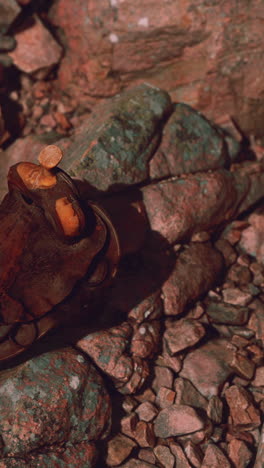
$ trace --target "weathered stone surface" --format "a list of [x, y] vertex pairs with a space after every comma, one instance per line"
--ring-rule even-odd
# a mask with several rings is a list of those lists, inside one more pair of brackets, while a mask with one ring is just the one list
[[252, 385], [258, 387], [264, 386], [264, 366], [261, 366], [256, 369], [254, 380], [252, 381]]
[[180, 373], [180, 376], [191, 381], [194, 386], [198, 389], [201, 394], [207, 398], [209, 398], [214, 395], [218, 395], [219, 391], [228, 377], [231, 375], [232, 371], [228, 363], [230, 360], [230, 352], [227, 347], [228, 341], [221, 339], [215, 339], [203, 345], [199, 348], [189, 353], [184, 360], [183, 367]]
[[202, 395], [198, 391], [189, 380], [179, 377], [175, 379], [174, 386], [176, 394], [175, 404], [180, 405], [187, 405], [206, 410], [208, 403], [207, 399]]
[[155, 366], [154, 369], [154, 373], [155, 377], [152, 383], [152, 387], [157, 394], [159, 390], [159, 389], [164, 386], [169, 389], [172, 388], [173, 380], [173, 374], [171, 370], [169, 368], [161, 366]]
[[14, 64], [22, 71], [26, 73], [33, 73], [41, 70], [43, 76], [55, 65], [59, 62], [62, 52], [62, 48], [56, 41], [37, 16], [35, 15], [28, 24], [24, 24], [20, 31], [15, 34], [17, 45], [14, 51], [8, 53], [13, 60]]
[[232, 439], [234, 440], [231, 440], [228, 446], [228, 454], [230, 459], [233, 463], [236, 468], [246, 468], [249, 464], [251, 460], [253, 455], [246, 444], [246, 443], [241, 440], [237, 439]]
[[154, 447], [155, 445], [155, 436], [154, 432], [153, 425], [152, 423], [148, 423], [144, 421], [139, 421], [137, 424], [133, 435], [139, 446], [144, 448], [145, 447]]
[[129, 460], [129, 461], [122, 465], [120, 465], [120, 468], [156, 468], [156, 465], [154, 465], [150, 463], [140, 460], [136, 459], [137, 458], [133, 458]]
[[152, 421], [157, 414], [158, 412], [158, 410], [153, 403], [152, 403], [148, 401], [141, 403], [135, 411], [138, 415], [139, 419], [143, 421], [148, 422]]
[[15, 0], [2, 0], [0, 6], [0, 23], [1, 33], [5, 33], [18, 15], [20, 14], [21, 10], [21, 9]]
[[150, 162], [150, 176], [154, 179], [164, 177], [190, 173], [223, 167], [227, 162], [228, 158], [226, 145], [223, 137], [217, 128], [213, 127], [206, 118], [189, 106], [180, 103], [174, 105], [174, 111], [165, 126], [163, 132], [162, 141], [157, 151]]
[[201, 468], [210, 468], [220, 466], [223, 468], [231, 468], [231, 465], [229, 461], [220, 448], [214, 444], [210, 443], [207, 447], [206, 449], [204, 458], [202, 463]]
[[167, 93], [159, 89], [144, 84], [117, 96], [108, 102], [98, 106], [76, 137], [75, 141], [67, 151], [62, 165], [71, 175], [83, 178], [97, 188], [101, 190], [106, 190], [110, 188], [118, 188], [118, 184], [134, 184], [144, 181], [148, 175], [148, 161], [156, 148], [164, 116], [169, 112], [171, 105], [170, 99]]
[[148, 367], [146, 361], [136, 357], [132, 359], [126, 352], [132, 332], [132, 329], [128, 323], [125, 322], [119, 326], [110, 329], [92, 333], [83, 338], [77, 342], [77, 347], [89, 355], [100, 368], [114, 380], [120, 391], [124, 393], [133, 393], [143, 385], [148, 375]]
[[251, 308], [253, 312], [252, 313], [248, 323], [248, 328], [253, 330], [255, 332], [256, 338], [260, 340], [264, 345], [264, 305], [262, 301], [258, 299], [257, 299], [252, 303], [250, 304], [250, 308]]
[[163, 466], [167, 468], [174, 468], [175, 464], [175, 458], [168, 447], [163, 445], [157, 445], [153, 450], [157, 458], [157, 459], [162, 465]]
[[248, 217], [248, 221], [250, 225], [249, 227], [243, 230], [240, 242], [239, 244], [245, 252], [255, 257], [260, 263], [264, 264], [264, 247], [263, 249], [264, 241], [264, 233], [263, 235], [264, 227], [264, 215], [260, 213], [254, 213]]
[[249, 310], [247, 307], [238, 307], [230, 305], [220, 302], [209, 302], [206, 308], [206, 312], [214, 323], [224, 323], [232, 325], [242, 325], [248, 322]]
[[188, 459], [192, 464], [195, 468], [200, 468], [202, 461], [203, 457], [203, 453], [199, 445], [196, 445], [190, 440], [186, 442], [186, 444], [184, 446], [184, 451], [187, 456]]
[[[108, 432], [110, 420], [110, 400], [100, 377], [94, 367], [79, 354], [71, 349], [65, 349], [58, 351], [52, 351], [33, 358], [15, 368], [1, 373], [0, 399], [1, 409], [0, 431], [4, 446], [4, 455], [13, 456], [22, 458], [33, 452], [37, 457], [44, 447], [54, 445], [61, 447], [68, 443], [77, 444], [100, 438]], [[81, 449], [86, 458], [94, 456], [94, 449], [84, 443]], [[58, 459], [65, 460], [70, 459], [72, 449], [68, 448], [66, 452], [62, 451], [62, 455], [57, 455]], [[43, 462], [43, 466], [49, 466]]]
[[249, 430], [253, 429], [259, 426], [261, 421], [260, 416], [259, 410], [254, 406], [252, 398], [249, 392], [245, 389], [235, 385], [233, 385], [225, 391], [226, 400], [230, 410], [231, 423], [235, 426]]
[[180, 445], [175, 442], [171, 442], [169, 445], [171, 451], [175, 457], [176, 461], [176, 464], [177, 468], [191, 468], [191, 466], [188, 461]]
[[207, 415], [214, 423], [219, 424], [222, 422], [223, 412], [223, 403], [221, 399], [217, 396], [212, 396], [209, 400], [208, 406], [207, 409]]
[[237, 288], [227, 288], [223, 290], [223, 299], [226, 303], [239, 306], [245, 306], [249, 304], [252, 299], [252, 295], [250, 293], [242, 291], [241, 289]]
[[158, 348], [160, 336], [160, 322], [157, 320], [153, 320], [148, 322], [143, 322], [139, 324], [134, 325], [134, 331], [133, 336], [131, 342], [130, 350], [133, 355], [142, 358], [152, 357], [154, 355]]
[[154, 422], [154, 431], [157, 437], [166, 438], [174, 436], [179, 436], [185, 434], [189, 434], [194, 432], [199, 431], [204, 428], [205, 423], [198, 414], [191, 406], [185, 405], [173, 405], [161, 410]]
[[172, 390], [168, 388], [164, 387], [160, 387], [158, 391], [156, 401], [157, 403], [160, 408], [165, 408], [173, 404], [175, 400], [176, 393]]
[[131, 309], [128, 314], [128, 318], [139, 323], [140, 323], [146, 320], [152, 320], [157, 319], [161, 317], [163, 313], [163, 303], [160, 297], [160, 291], [157, 291], [141, 301], [141, 302]]
[[118, 434], [108, 442], [107, 447], [107, 456], [106, 461], [108, 465], [113, 466], [120, 465], [130, 454], [133, 449], [137, 444], [131, 439], [121, 434]]
[[140, 449], [138, 454], [138, 458], [141, 460], [142, 460], [151, 464], [155, 464], [156, 460], [156, 458], [153, 452], [153, 450], [149, 448], [144, 448], [146, 449]]
[[264, 452], [264, 425], [263, 423], [259, 442], [258, 449], [256, 458], [254, 468], [262, 468], [263, 464]]
[[[166, 315], [176, 315], [181, 314], [187, 304], [196, 300], [203, 294], [209, 290], [217, 281], [220, 277], [223, 267], [223, 259], [221, 254], [208, 243], [202, 244], [192, 243], [181, 252], [178, 257], [173, 271], [169, 277], [164, 283], [162, 289], [164, 297], [164, 310]], [[183, 325], [186, 323], [187, 327], [190, 322], [179, 322]], [[199, 336], [202, 337], [202, 330], [200, 326], [200, 331]], [[182, 335], [181, 339], [187, 343], [186, 339]], [[199, 327], [197, 325], [197, 332]]]
[[147, 186], [142, 189], [143, 198], [147, 209], [151, 227], [155, 231], [160, 232], [168, 241], [173, 243], [191, 237], [194, 233], [211, 230], [244, 211], [263, 197], [264, 175], [263, 166], [259, 163], [249, 163], [232, 172], [224, 169], [207, 173], [203, 172], [179, 178], [170, 179], [156, 184]]
[[165, 348], [168, 350], [169, 354], [173, 355], [189, 347], [194, 345], [200, 341], [205, 334], [205, 330], [203, 326], [199, 321], [190, 319], [181, 319], [171, 323], [169, 327], [165, 330], [164, 336]]

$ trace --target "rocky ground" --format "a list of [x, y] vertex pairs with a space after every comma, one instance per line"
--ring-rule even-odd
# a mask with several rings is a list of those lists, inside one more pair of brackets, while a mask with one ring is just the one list
[[[150, 224], [147, 239], [139, 253], [131, 255], [122, 262], [119, 275], [109, 294], [102, 324], [103, 329], [89, 333], [85, 327], [80, 336], [71, 336], [73, 325], [67, 325], [49, 336], [14, 367], [2, 369], [0, 377], [0, 399], [1, 467], [61, 467], [188, 468], [227, 467], [238, 468], [263, 467], [264, 337], [264, 292], [263, 207], [264, 165], [261, 141], [257, 143], [252, 135], [260, 136], [260, 129], [242, 136], [229, 115], [230, 99], [226, 108], [221, 104], [222, 127], [206, 119], [193, 108], [179, 103], [175, 106], [166, 92], [146, 85], [134, 88], [119, 98], [94, 106], [96, 102], [121, 90], [120, 80], [127, 81], [143, 68], [142, 59], [130, 63], [125, 54], [133, 49], [133, 33], [128, 32], [123, 43], [117, 40], [127, 2], [120, 6], [119, 25], [113, 21], [109, 43], [93, 22], [94, 45], [101, 47], [98, 61], [94, 50], [86, 67], [74, 50], [80, 39], [71, 36], [67, 2], [59, 1], [48, 7], [42, 2], [14, 1], [5, 10], [7, 27], [1, 30], [1, 109], [1, 197], [6, 191], [5, 177], [8, 166], [22, 160], [35, 160], [39, 151], [47, 144], [56, 142], [65, 152], [63, 166], [72, 176], [83, 179], [95, 188], [91, 195], [96, 198], [106, 192], [123, 198], [129, 185], [140, 191]], [[193, 10], [189, 15], [199, 16], [202, 24], [191, 27], [191, 34], [184, 44], [191, 46], [202, 41], [204, 16]], [[64, 27], [64, 34], [70, 36], [67, 49], [53, 26], [58, 23]], [[115, 73], [109, 73], [109, 45], [116, 45], [114, 55]], [[90, 87], [82, 101], [76, 90], [84, 79], [83, 90], [87, 85], [87, 76]], [[176, 69], [175, 61], [165, 57], [162, 61], [170, 71]], [[98, 17], [98, 7], [90, 2], [89, 17]], [[153, 48], [153, 35], [144, 35], [140, 37], [148, 42], [148, 51]], [[149, 52], [149, 70], [158, 66]], [[256, 20], [254, 14], [259, 2], [254, 2], [250, 25]], [[245, 97], [243, 111], [245, 116], [251, 104]], [[82, 28], [85, 14], [78, 2]], [[112, 0], [110, 5], [115, 14], [119, 3]], [[146, 14], [137, 28], [146, 28]], [[170, 28], [164, 27], [162, 34], [170, 35]], [[29, 49], [27, 44], [36, 42], [36, 48]], [[9, 38], [14, 36], [17, 42], [17, 48]], [[184, 45], [172, 42], [179, 50]], [[134, 82], [142, 81], [137, 73]], [[245, 120], [251, 123], [249, 111]], [[21, 27], [27, 19], [29, 27]], [[86, 45], [78, 53], [83, 56]], [[241, 13], [240, 21], [247, 21]]]

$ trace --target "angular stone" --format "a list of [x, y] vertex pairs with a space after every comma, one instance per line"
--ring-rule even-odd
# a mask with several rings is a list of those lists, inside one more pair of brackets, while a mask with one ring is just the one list
[[162, 466], [166, 467], [167, 468], [174, 468], [175, 464], [175, 458], [168, 447], [163, 445], [157, 445], [154, 449], [153, 451], [157, 458], [158, 462], [160, 462]]
[[249, 464], [251, 460], [253, 455], [246, 444], [246, 443], [241, 440], [237, 439], [232, 439], [234, 440], [231, 440], [228, 446], [228, 454], [230, 459], [233, 463], [236, 468], [246, 468]]
[[195, 445], [192, 441], [187, 441], [185, 445], [184, 446], [184, 451], [188, 459], [192, 464], [195, 468], [200, 468], [202, 461], [203, 457], [203, 453], [199, 445]]
[[230, 366], [235, 372], [238, 376], [244, 379], [250, 380], [253, 378], [255, 371], [255, 366], [254, 362], [250, 359], [249, 359], [242, 354], [238, 352], [234, 352], [230, 363]]
[[228, 363], [230, 360], [230, 352], [227, 346], [229, 342], [223, 339], [214, 339], [203, 345], [199, 348], [189, 353], [184, 360], [183, 367], [180, 373], [180, 376], [190, 380], [203, 396], [209, 398], [214, 395], [217, 395], [225, 382], [231, 374], [232, 371]]
[[148, 320], [152, 320], [157, 319], [161, 317], [163, 313], [163, 303], [160, 297], [160, 291], [159, 291], [152, 294], [148, 297], [142, 300], [142, 301], [129, 311], [128, 316], [129, 319], [134, 320], [138, 323]]
[[104, 387], [102, 379], [91, 363], [85, 361], [83, 357], [75, 351], [66, 348], [61, 350], [44, 353], [27, 361], [15, 368], [12, 373], [3, 370], [1, 376], [0, 397], [1, 413], [0, 424], [0, 431], [5, 447], [5, 455], [19, 456], [23, 457], [29, 453], [42, 451], [43, 446], [52, 446], [70, 443], [75, 444], [85, 441], [98, 439], [107, 434], [111, 420], [111, 407], [109, 397]]
[[228, 288], [223, 290], [223, 299], [225, 302], [233, 305], [242, 306], [242, 307], [248, 305], [249, 303], [252, 299], [252, 295], [249, 293], [245, 292], [238, 288]]
[[[219, 279], [223, 269], [223, 256], [209, 244], [200, 244], [192, 243], [179, 254], [174, 269], [169, 277], [164, 283], [162, 289], [164, 300], [164, 310], [166, 315], [176, 315], [181, 314], [188, 303], [195, 301], [202, 295], [208, 291]], [[200, 337], [202, 332], [202, 327], [200, 327]]]
[[252, 313], [248, 323], [248, 328], [253, 330], [255, 332], [256, 338], [262, 342], [263, 345], [264, 343], [264, 305], [262, 301], [258, 299], [257, 298], [254, 302], [250, 304], [250, 308], [252, 309]]
[[168, 351], [171, 356], [187, 348], [196, 344], [202, 339], [205, 334], [205, 330], [203, 326], [200, 322], [196, 320], [186, 319], [182, 319], [172, 322], [164, 334], [164, 341], [165, 347]]
[[15, 19], [20, 13], [21, 9], [15, 0], [1, 0], [0, 9], [0, 31], [1, 33], [5, 33], [9, 28]]
[[134, 433], [134, 437], [140, 447], [144, 448], [147, 447], [154, 447], [155, 445], [155, 435], [152, 423], [148, 423], [144, 421], [139, 421], [136, 426]]
[[37, 16], [33, 15], [29, 24], [25, 24], [21, 30], [14, 35], [17, 42], [17, 45], [14, 51], [8, 53], [13, 60], [14, 64], [22, 71], [26, 73], [33, 73], [41, 70], [42, 72], [46, 70], [48, 72], [52, 67], [58, 63], [62, 54], [62, 48], [56, 41]]
[[147, 161], [155, 150], [162, 120], [171, 106], [170, 99], [167, 93], [151, 86], [143, 84], [118, 96], [98, 107], [80, 131], [75, 140], [65, 154], [62, 167], [72, 175], [84, 179], [98, 189], [105, 190], [112, 188], [120, 189], [120, 184], [134, 184], [146, 180], [148, 173]]
[[134, 326], [134, 331], [130, 347], [130, 352], [135, 356], [142, 358], [152, 357], [157, 351], [159, 342], [160, 334], [160, 322], [157, 320], [143, 322]]
[[204, 458], [202, 463], [201, 468], [209, 468], [216, 467], [227, 468], [231, 468], [231, 465], [227, 458], [219, 447], [214, 444], [210, 443], [207, 447], [206, 449]]
[[154, 423], [154, 432], [157, 437], [166, 438], [185, 434], [189, 434], [200, 430], [204, 428], [205, 423], [198, 414], [192, 407], [185, 405], [172, 405], [160, 411]]
[[214, 323], [223, 323], [233, 325], [242, 325], [248, 322], [249, 310], [247, 307], [242, 307], [229, 305], [221, 302], [209, 302], [206, 308], [206, 312]]
[[254, 379], [251, 383], [253, 386], [258, 387], [264, 387], [264, 366], [259, 366], [261, 367], [257, 367], [256, 370]]
[[261, 468], [263, 467], [264, 449], [264, 423], [262, 426], [261, 433], [259, 441], [258, 449], [256, 458], [254, 468]]
[[174, 386], [176, 394], [175, 404], [180, 405], [187, 405], [191, 406], [205, 410], [207, 409], [208, 403], [207, 399], [202, 395], [198, 391], [189, 380], [181, 378], [182, 377], [177, 377], [174, 382]]
[[150, 162], [150, 175], [153, 179], [158, 178], [198, 172], [225, 166], [228, 158], [226, 145], [223, 137], [216, 127], [213, 127], [207, 119], [194, 109], [185, 104], [180, 103], [174, 105], [174, 111], [164, 127], [161, 145]]
[[121, 464], [130, 454], [133, 449], [137, 444], [131, 439], [121, 434], [117, 434], [114, 438], [110, 439], [107, 445], [107, 455], [106, 460], [107, 464], [111, 466], [115, 466]]
[[158, 391], [156, 401], [159, 407], [161, 408], [165, 408], [173, 404], [175, 400], [176, 393], [172, 390], [165, 387], [160, 387]]
[[262, 213], [253, 213], [248, 219], [250, 226], [242, 231], [242, 236], [240, 242], [240, 246], [245, 252], [253, 256], [257, 259], [260, 264], [264, 265], [264, 251], [263, 247], [264, 237], [263, 233], [264, 221], [264, 217]]
[[209, 400], [208, 406], [207, 409], [207, 415], [211, 421], [212, 421], [216, 424], [220, 424], [222, 422], [223, 412], [223, 403], [219, 397], [217, 396], [212, 396]]
[[138, 458], [141, 460], [142, 460], [151, 464], [155, 464], [156, 460], [156, 458], [154, 454], [152, 449], [145, 448], [147, 449], [140, 449], [138, 454]]
[[260, 414], [258, 409], [254, 405], [250, 393], [244, 388], [233, 385], [225, 391], [226, 400], [230, 410], [230, 414], [231, 422], [234, 426], [238, 426], [247, 430], [254, 429], [260, 425]]
[[155, 377], [152, 383], [152, 387], [157, 394], [159, 390], [159, 389], [164, 386], [169, 389], [172, 388], [173, 380], [173, 374], [171, 370], [166, 367], [159, 366], [155, 366], [154, 370], [155, 376]]
[[133, 458], [132, 457], [129, 461], [124, 464], [120, 465], [120, 468], [156, 468], [156, 465], [149, 463], [148, 463], [144, 461]]
[[138, 421], [138, 417], [136, 413], [131, 413], [131, 414], [122, 418], [120, 423], [121, 425], [121, 427], [122, 433], [130, 437], [130, 438], [134, 438], [134, 434]]
[[140, 420], [147, 422], [148, 422], [152, 421], [157, 414], [158, 413], [158, 409], [154, 406], [154, 404], [148, 401], [147, 401], [140, 404], [135, 411], [137, 414]]
[[179, 468], [192, 468], [187, 459], [180, 445], [175, 442], [170, 442], [169, 445], [171, 451], [175, 457], [176, 461], [176, 467]]

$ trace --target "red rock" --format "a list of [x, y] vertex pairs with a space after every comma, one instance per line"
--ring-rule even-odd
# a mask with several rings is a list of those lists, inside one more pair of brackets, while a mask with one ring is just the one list
[[263, 467], [264, 449], [264, 425], [263, 423], [262, 428], [259, 442], [257, 454], [254, 466], [254, 468], [261, 468]]
[[107, 454], [106, 461], [108, 465], [113, 466], [120, 465], [130, 454], [133, 449], [137, 444], [131, 439], [121, 434], [117, 434], [114, 438], [109, 441], [107, 445]]
[[222, 254], [224, 258], [226, 266], [229, 267], [236, 261], [237, 257], [238, 256], [236, 251], [232, 245], [225, 239], [220, 238], [214, 245]]
[[228, 288], [223, 290], [223, 299], [225, 302], [233, 305], [244, 306], [248, 305], [251, 300], [252, 300], [252, 294], [241, 291], [239, 288]]
[[[193, 243], [181, 252], [178, 257], [173, 271], [169, 277], [164, 283], [162, 288], [164, 299], [164, 310], [166, 315], [177, 315], [182, 313], [187, 304], [196, 300], [216, 283], [219, 278], [223, 268], [223, 262], [222, 255], [208, 244], [199, 244]], [[202, 327], [200, 327], [200, 337], [202, 332]], [[192, 327], [195, 329], [199, 327]]]
[[143, 358], [152, 357], [158, 349], [159, 340], [160, 336], [160, 321], [154, 320], [147, 322], [143, 322], [134, 326], [134, 331], [130, 347], [130, 351], [132, 355], [137, 356]]
[[148, 297], [142, 300], [139, 304], [129, 311], [128, 316], [129, 319], [134, 320], [139, 323], [140, 323], [146, 320], [153, 320], [161, 317], [163, 312], [163, 305], [162, 301], [160, 297], [160, 291], [157, 291]]
[[252, 275], [249, 268], [238, 263], [237, 264], [232, 266], [229, 270], [227, 277], [230, 280], [234, 282], [239, 286], [246, 285], [251, 282], [252, 279]]
[[156, 465], [151, 464], [144, 461], [133, 458], [129, 460], [129, 461], [124, 464], [120, 465], [120, 468], [156, 468]]
[[170, 442], [169, 445], [171, 451], [175, 457], [176, 461], [176, 467], [179, 468], [191, 468], [191, 466], [188, 461], [180, 445], [175, 442]]
[[169, 328], [166, 329], [164, 336], [165, 348], [168, 350], [169, 354], [173, 355], [187, 348], [196, 344], [202, 339], [205, 334], [205, 330], [203, 326], [200, 322], [196, 320], [186, 319], [180, 319], [170, 324]]
[[140, 447], [154, 447], [155, 445], [155, 434], [154, 432], [152, 423], [148, 423], [144, 421], [139, 421], [136, 426], [134, 433], [134, 437]]
[[230, 410], [230, 415], [231, 421], [234, 426], [238, 426], [245, 429], [250, 430], [259, 426], [260, 424], [260, 416], [259, 411], [254, 405], [250, 393], [244, 388], [233, 385], [225, 391], [226, 400]]
[[153, 450], [159, 463], [161, 463], [162, 467], [170, 468], [174, 468], [175, 464], [175, 458], [168, 447], [163, 445], [157, 445]]
[[230, 363], [230, 367], [234, 370], [237, 375], [245, 379], [250, 380], [253, 378], [255, 370], [255, 366], [254, 362], [253, 362], [242, 354], [238, 352], [234, 352]]
[[264, 284], [264, 270], [263, 266], [256, 262], [252, 262], [249, 267], [254, 276], [253, 281], [254, 284], [258, 286]]
[[173, 380], [173, 374], [171, 370], [166, 367], [157, 366], [156, 365], [154, 369], [155, 377], [152, 383], [152, 387], [156, 393], [158, 392], [160, 388], [164, 386], [169, 389], [172, 388]]
[[207, 399], [202, 395], [198, 391], [189, 380], [181, 378], [182, 377], [177, 377], [174, 382], [174, 386], [176, 394], [175, 404], [180, 405], [187, 405], [206, 410], [208, 405]]
[[160, 387], [158, 391], [156, 401], [159, 407], [161, 408], [165, 408], [173, 404], [175, 400], [175, 397], [176, 395], [174, 391], [165, 387]]
[[184, 447], [184, 451], [188, 459], [195, 468], [200, 468], [202, 462], [203, 456], [203, 454], [201, 448], [197, 445], [193, 444], [191, 441], [187, 441]]
[[253, 455], [252, 453], [247, 446], [242, 440], [236, 439], [232, 439], [234, 440], [231, 440], [228, 446], [228, 454], [230, 459], [233, 463], [236, 468], [246, 468], [249, 464], [251, 460]]
[[158, 412], [157, 408], [151, 402], [147, 401], [140, 404], [135, 411], [138, 416], [140, 420], [147, 422], [148, 422], [152, 421], [157, 414]]
[[256, 370], [254, 379], [251, 383], [253, 386], [258, 387], [264, 386], [264, 366], [260, 366], [262, 367], [257, 367]]
[[136, 399], [141, 402], [149, 401], [153, 403], [155, 402], [156, 397], [154, 393], [151, 388], [147, 387], [143, 392], [136, 395]]
[[122, 433], [132, 438], [134, 438], [134, 432], [136, 428], [136, 426], [138, 422], [138, 416], [135, 414], [137, 413], [131, 413], [130, 415], [126, 416], [121, 419], [121, 427]]
[[264, 222], [264, 218], [263, 214], [259, 213], [254, 213], [249, 216], [248, 220], [250, 224], [250, 226], [242, 231], [242, 236], [240, 241], [240, 245], [245, 252], [253, 256], [257, 259], [259, 263], [264, 264], [264, 254], [263, 243], [264, 239], [263, 232]]
[[190, 380], [203, 396], [209, 398], [214, 395], [218, 395], [221, 388], [232, 372], [228, 364], [230, 357], [230, 352], [227, 346], [228, 342], [223, 339], [214, 339], [203, 345], [199, 348], [193, 351], [189, 352], [184, 360], [183, 367], [180, 373], [180, 376]]
[[152, 464], [155, 464], [156, 460], [156, 458], [154, 454], [152, 449], [147, 449], [148, 448], [144, 449], [140, 449], [138, 455], [138, 457], [139, 459]]
[[45, 114], [40, 120], [40, 124], [46, 127], [52, 128], [56, 127], [56, 122], [52, 115], [50, 114]]
[[122, 404], [122, 408], [123, 408], [125, 412], [130, 413], [132, 412], [137, 405], [137, 401], [132, 396], [128, 395], [124, 397]]
[[156, 363], [162, 367], [167, 367], [173, 370], [174, 372], [179, 373], [182, 367], [182, 356], [179, 355], [175, 356], [170, 356], [165, 350], [162, 355], [157, 358]]
[[15, 65], [22, 71], [26, 73], [33, 73], [41, 70], [42, 76], [48, 73], [51, 68], [59, 62], [62, 52], [62, 48], [54, 39], [50, 33], [45, 27], [37, 16], [35, 15], [29, 25], [25, 24], [21, 30], [14, 35], [17, 42], [15, 50], [9, 53], [10, 57], [12, 58]]
[[233, 325], [243, 325], [248, 321], [249, 311], [247, 307], [240, 307], [227, 304], [220, 302], [210, 301], [207, 305], [206, 312], [210, 319], [214, 323], [223, 323]]
[[256, 338], [262, 342], [263, 345], [264, 343], [264, 305], [262, 301], [258, 299], [257, 299], [252, 303], [250, 304], [250, 308], [251, 308], [253, 312], [252, 313], [248, 323], [248, 328], [253, 330], [255, 332]]
[[216, 467], [227, 468], [231, 468], [231, 465], [229, 461], [224, 454], [220, 448], [214, 444], [210, 443], [207, 447], [206, 449], [204, 458], [202, 463], [201, 468], [209, 468]]
[[154, 432], [157, 437], [166, 438], [170, 437], [175, 436], [192, 433], [200, 430], [204, 428], [205, 423], [201, 418], [191, 406], [183, 405], [172, 405], [160, 411], [154, 423]]
[[223, 403], [219, 397], [217, 396], [212, 396], [209, 400], [208, 406], [207, 409], [207, 415], [211, 421], [212, 421], [216, 424], [220, 424], [222, 422], [223, 412]]

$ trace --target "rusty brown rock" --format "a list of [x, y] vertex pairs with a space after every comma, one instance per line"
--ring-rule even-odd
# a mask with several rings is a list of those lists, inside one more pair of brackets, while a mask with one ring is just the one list
[[166, 438], [174, 436], [179, 436], [185, 434], [189, 434], [194, 432], [199, 431], [204, 427], [205, 423], [198, 414], [191, 406], [185, 405], [173, 405], [161, 410], [154, 422], [154, 429], [156, 437]]
[[19, 14], [20, 14], [21, 10], [21, 9], [15, 0], [3, 0], [1, 1], [0, 10], [0, 14], [2, 30], [1, 32], [6, 32]]
[[241, 440], [237, 439], [232, 439], [234, 440], [231, 440], [228, 446], [228, 454], [230, 459], [233, 463], [236, 468], [246, 468], [249, 464], [251, 460], [253, 455], [246, 443]]
[[26, 73], [33, 73], [41, 70], [43, 76], [49, 72], [51, 68], [59, 62], [62, 52], [62, 48], [55, 40], [37, 16], [35, 15], [29, 24], [25, 24], [21, 30], [14, 35], [17, 42], [15, 50], [9, 53], [10, 57], [12, 58], [15, 65], [22, 71]]
[[186, 319], [181, 319], [170, 323], [170, 326], [166, 330], [164, 334], [164, 344], [170, 355], [173, 355], [194, 345], [202, 339], [205, 334], [205, 330], [203, 326], [200, 322], [196, 320]]
[[190, 440], [186, 442], [184, 446], [184, 451], [188, 459], [195, 468], [200, 468], [202, 463], [203, 457], [203, 453], [199, 445], [196, 445]]
[[264, 423], [262, 426], [259, 442], [257, 454], [255, 462], [254, 468], [262, 468], [263, 463], [264, 449]]
[[171, 451], [175, 457], [176, 461], [176, 464], [177, 468], [191, 468], [191, 466], [187, 459], [185, 454], [184, 454], [183, 450], [179, 444], [175, 442], [170, 442], [169, 445]]
[[139, 324], [134, 325], [134, 330], [132, 340], [131, 339], [130, 351], [133, 355], [142, 358], [152, 357], [158, 349], [159, 340], [160, 336], [160, 321], [154, 320], [147, 322], [143, 322]]
[[134, 434], [138, 421], [138, 417], [136, 413], [131, 413], [131, 414], [122, 418], [120, 423], [121, 427], [122, 433], [130, 437], [130, 438], [134, 438]]
[[211, 321], [215, 323], [223, 323], [233, 325], [244, 325], [248, 321], [249, 311], [248, 307], [235, 306], [223, 303], [224, 302], [216, 302], [210, 301], [206, 308], [206, 312], [209, 316]]
[[228, 363], [230, 360], [230, 352], [228, 348], [228, 341], [224, 339], [214, 339], [203, 345], [199, 348], [193, 351], [189, 352], [184, 360], [183, 367], [180, 373], [180, 376], [191, 381], [194, 386], [199, 390], [201, 394], [207, 398], [218, 394], [225, 382], [232, 373], [232, 371]]
[[222, 422], [223, 414], [223, 403], [221, 399], [217, 396], [212, 396], [209, 400], [209, 401], [207, 409], [207, 415], [211, 421], [212, 421], [216, 424], [220, 424]]
[[254, 378], [254, 380], [252, 380], [251, 384], [256, 387], [264, 387], [264, 366], [259, 366], [261, 367], [257, 367], [256, 370]]
[[152, 421], [157, 414], [158, 412], [158, 410], [152, 402], [147, 401], [142, 403], [136, 408], [136, 410], [135, 411], [138, 416], [140, 420], [147, 422], [148, 422]]
[[114, 438], [110, 439], [107, 445], [107, 456], [106, 461], [108, 465], [113, 466], [120, 465], [130, 454], [133, 449], [137, 444], [131, 439], [121, 434], [117, 434]]
[[156, 439], [152, 423], [143, 421], [139, 421], [136, 426], [134, 433], [134, 438], [137, 442], [139, 446], [143, 448], [148, 447], [154, 447]]
[[241, 289], [237, 288], [227, 288], [223, 290], [223, 299], [226, 303], [234, 305], [243, 307], [248, 305], [251, 301], [252, 300], [252, 296], [250, 293], [242, 291]]
[[172, 388], [173, 380], [173, 374], [171, 370], [169, 368], [161, 366], [155, 366], [154, 369], [154, 374], [155, 376], [152, 385], [153, 390], [157, 393], [161, 387], [165, 386], [165, 387], [169, 389]]
[[175, 400], [176, 393], [172, 390], [165, 387], [160, 387], [157, 394], [156, 401], [157, 403], [160, 408], [165, 408], [173, 404]]
[[214, 444], [210, 443], [207, 447], [204, 458], [202, 463], [201, 468], [209, 468], [221, 466], [223, 468], [231, 468], [231, 465], [229, 461], [220, 448]]
[[254, 331], [257, 339], [261, 341], [263, 345], [264, 343], [264, 305], [262, 301], [258, 299], [257, 299], [252, 303], [249, 305], [252, 310], [251, 316], [248, 323], [248, 328]]
[[135, 458], [133, 458], [124, 464], [120, 465], [120, 468], [156, 468], [156, 465], [146, 462], [142, 460], [139, 460]]
[[176, 394], [175, 404], [180, 405], [187, 405], [206, 410], [208, 405], [208, 401], [193, 385], [189, 380], [179, 377], [177, 377], [174, 382], [174, 386]]
[[263, 240], [264, 242], [263, 234], [264, 218], [263, 214], [259, 213], [254, 213], [249, 216], [248, 220], [249, 224], [249, 227], [243, 230], [240, 242], [240, 245], [244, 251], [253, 256], [259, 261], [257, 262], [264, 264], [264, 259]]
[[258, 409], [254, 405], [250, 393], [246, 389], [233, 385], [225, 391], [226, 400], [230, 410], [230, 414], [231, 422], [234, 426], [248, 430], [254, 429], [260, 425], [260, 414]]
[[164, 445], [157, 445], [154, 449], [153, 451], [159, 463], [161, 463], [162, 466], [168, 468], [174, 468], [175, 464], [175, 458], [168, 447]]

